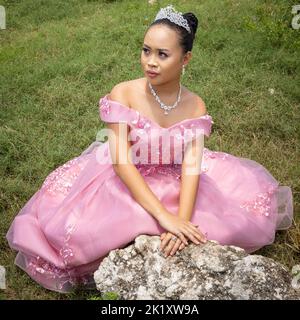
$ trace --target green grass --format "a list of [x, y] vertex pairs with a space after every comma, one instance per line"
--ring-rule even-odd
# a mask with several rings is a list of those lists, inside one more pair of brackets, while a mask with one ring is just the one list
[[[103, 127], [98, 114], [98, 101], [118, 82], [143, 77], [139, 61], [144, 32], [161, 6], [166, 6], [170, 1], [159, 1], [152, 6], [141, 0], [123, 1], [58, 1], [52, 0], [0, 1], [6, 9], [6, 30], [0, 30], [0, 79], [1, 83], [0, 134], [0, 165], [1, 173], [0, 196], [1, 202], [0, 237], [0, 264], [5, 266], [7, 271], [7, 289], [0, 292], [0, 299], [99, 299], [99, 293], [79, 290], [69, 294], [60, 294], [44, 289], [33, 281], [13, 264], [15, 253], [10, 250], [5, 239], [5, 234], [14, 217], [38, 188], [50, 172], [60, 165], [79, 154], [94, 140], [99, 129]], [[300, 102], [300, 68], [299, 64], [300, 30], [291, 29], [291, 9], [295, 1], [239, 0], [200, 0], [180, 1], [171, 1], [182, 12], [192, 11], [198, 16], [200, 25], [193, 48], [193, 57], [182, 80], [184, 85], [201, 96], [214, 120], [213, 131], [207, 143], [208, 149], [224, 151], [239, 156], [252, 159], [264, 165], [281, 184], [290, 186], [293, 190], [295, 219], [293, 226], [287, 231], [278, 232], [274, 244], [255, 252], [275, 259], [290, 268], [300, 260], [299, 172]]]

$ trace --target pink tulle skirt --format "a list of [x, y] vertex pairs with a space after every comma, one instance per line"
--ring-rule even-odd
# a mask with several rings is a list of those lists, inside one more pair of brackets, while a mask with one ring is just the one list
[[[77, 285], [83, 285], [87, 288], [94, 288], [93, 273], [111, 250], [125, 247], [141, 234], [158, 235], [165, 231], [152, 216], [141, 205], [136, 202], [123, 182], [115, 173], [111, 163], [98, 163], [97, 156], [98, 151], [109, 157], [108, 143], [95, 142], [79, 156], [67, 162], [49, 174], [40, 188], [23, 207], [13, 221], [7, 233], [7, 239], [11, 248], [18, 251], [15, 263], [45, 288], [60, 292], [69, 292]], [[252, 160], [238, 157], [222, 152], [215, 152], [205, 148], [197, 197], [191, 221], [211, 240], [217, 240], [220, 244], [240, 246], [250, 253], [273, 242], [276, 230], [290, 228], [293, 216], [293, 201], [291, 188], [287, 186], [280, 186], [273, 176], [260, 164]], [[180, 192], [180, 170], [169, 165], [151, 166], [142, 165], [138, 168], [149, 186], [167, 209], [173, 214], [177, 214]]]

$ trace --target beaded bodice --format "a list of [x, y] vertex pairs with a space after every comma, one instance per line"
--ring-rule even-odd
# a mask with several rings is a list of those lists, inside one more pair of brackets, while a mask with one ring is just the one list
[[108, 94], [99, 100], [99, 111], [101, 120], [105, 122], [110, 122], [127, 123], [130, 127], [129, 139], [132, 141], [132, 156], [134, 163], [138, 166], [146, 164], [151, 166], [164, 165], [175, 167], [179, 167], [182, 162], [184, 150], [188, 143], [200, 135], [204, 135], [209, 137], [211, 130], [211, 126], [213, 122], [211, 116], [207, 114], [196, 118], [185, 119], [167, 128], [162, 127], [155, 122], [144, 116], [138, 111], [128, 107], [116, 101], [108, 99]]

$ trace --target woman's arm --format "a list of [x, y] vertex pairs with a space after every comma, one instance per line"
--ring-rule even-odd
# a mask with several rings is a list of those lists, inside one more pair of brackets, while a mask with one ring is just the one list
[[131, 164], [126, 164], [128, 165], [123, 164], [116, 167], [115, 170], [116, 173], [124, 183], [127, 187], [136, 201], [148, 212], [158, 220], [167, 210], [165, 208], [147, 184], [136, 167]]
[[[131, 143], [128, 139], [129, 126], [125, 123], [108, 123], [109, 133], [109, 142], [110, 152], [113, 163], [114, 170], [127, 187], [136, 201], [146, 210], [157, 219], [159, 223], [164, 229], [177, 235], [183, 242], [187, 244], [185, 236], [198, 245], [202, 238], [197, 228], [192, 223], [181, 218], [169, 212], [162, 204], [146, 183], [139, 171], [132, 162], [131, 151]], [[129, 105], [126, 96], [127, 89], [122, 83], [114, 87], [109, 96], [111, 100], [117, 101], [125, 105]]]
[[200, 135], [189, 144], [185, 153], [182, 165], [181, 185], [179, 206], [178, 213], [179, 216], [188, 221], [190, 220], [193, 213], [195, 203], [199, 184], [200, 176], [201, 165], [203, 152], [204, 140], [204, 136]]
[[[127, 187], [136, 201], [155, 218], [157, 219], [167, 211], [159, 200], [147, 184], [137, 168], [132, 162], [132, 159], [130, 149], [132, 145], [128, 138], [129, 132], [129, 126], [125, 123], [106, 123], [110, 133], [109, 138], [110, 153], [112, 158], [113, 168], [116, 174], [117, 174]], [[126, 81], [115, 86], [109, 94], [110, 99], [121, 103], [124, 105], [128, 105], [126, 90]]]
[[[180, 193], [180, 197], [178, 215], [181, 218], [186, 221], [189, 221], [193, 213], [194, 206], [197, 194], [200, 176], [200, 172], [202, 159], [204, 141], [204, 137], [205, 136], [201, 135], [188, 144], [187, 149], [186, 149], [182, 165], [181, 186]], [[174, 255], [178, 249], [181, 250], [186, 246], [179, 238], [175, 241], [170, 241], [173, 235], [171, 232], [166, 232], [161, 235], [161, 250], [165, 252], [165, 256]], [[200, 240], [204, 243], [206, 242], [206, 238], [199, 229], [198, 231], [201, 236]]]
[[[204, 144], [204, 135], [202, 134], [195, 139], [190, 142], [186, 149], [182, 165], [181, 189], [180, 192], [180, 201], [178, 213], [179, 216], [189, 221], [192, 216], [196, 200], [200, 177], [203, 152]], [[206, 106], [203, 100], [198, 96], [196, 96], [196, 105], [197, 105], [195, 117], [199, 117], [207, 114]]]
[[[195, 139], [187, 145], [182, 164], [180, 195], [178, 214], [178, 216], [188, 222], [192, 216], [197, 195], [201, 170], [201, 166], [204, 146], [204, 135], [202, 134]], [[174, 255], [178, 249], [181, 250], [186, 246], [179, 238], [175, 241], [171, 241], [173, 234], [169, 232], [166, 232], [161, 235], [161, 249], [167, 257], [169, 254]], [[202, 99], [197, 96], [197, 101], [198, 107], [196, 111], [195, 117], [199, 117], [206, 114], [206, 107]], [[197, 229], [201, 236], [200, 240], [204, 243], [206, 242], [205, 236]]]

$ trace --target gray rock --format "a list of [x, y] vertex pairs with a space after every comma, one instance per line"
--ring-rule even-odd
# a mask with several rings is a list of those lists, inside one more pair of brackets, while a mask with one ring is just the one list
[[165, 258], [159, 247], [161, 242], [159, 236], [140, 235], [136, 238], [134, 243], [125, 248], [111, 251], [108, 256], [104, 258], [94, 276], [97, 288], [102, 293], [112, 291], [118, 293], [120, 299], [131, 300], [159, 299], [174, 300], [233, 299], [277, 300], [288, 299], [300, 300], [300, 291], [294, 289], [291, 284], [293, 275], [282, 265], [269, 258], [257, 255], [249, 255], [243, 249], [233, 246], [221, 246], [215, 241], [209, 241], [203, 245], [196, 245], [191, 243], [181, 251], [179, 251], [172, 257]]
[[2, 266], [0, 266], [0, 289], [6, 289], [6, 284], [5, 275], [5, 271], [6, 271], [4, 267]]

